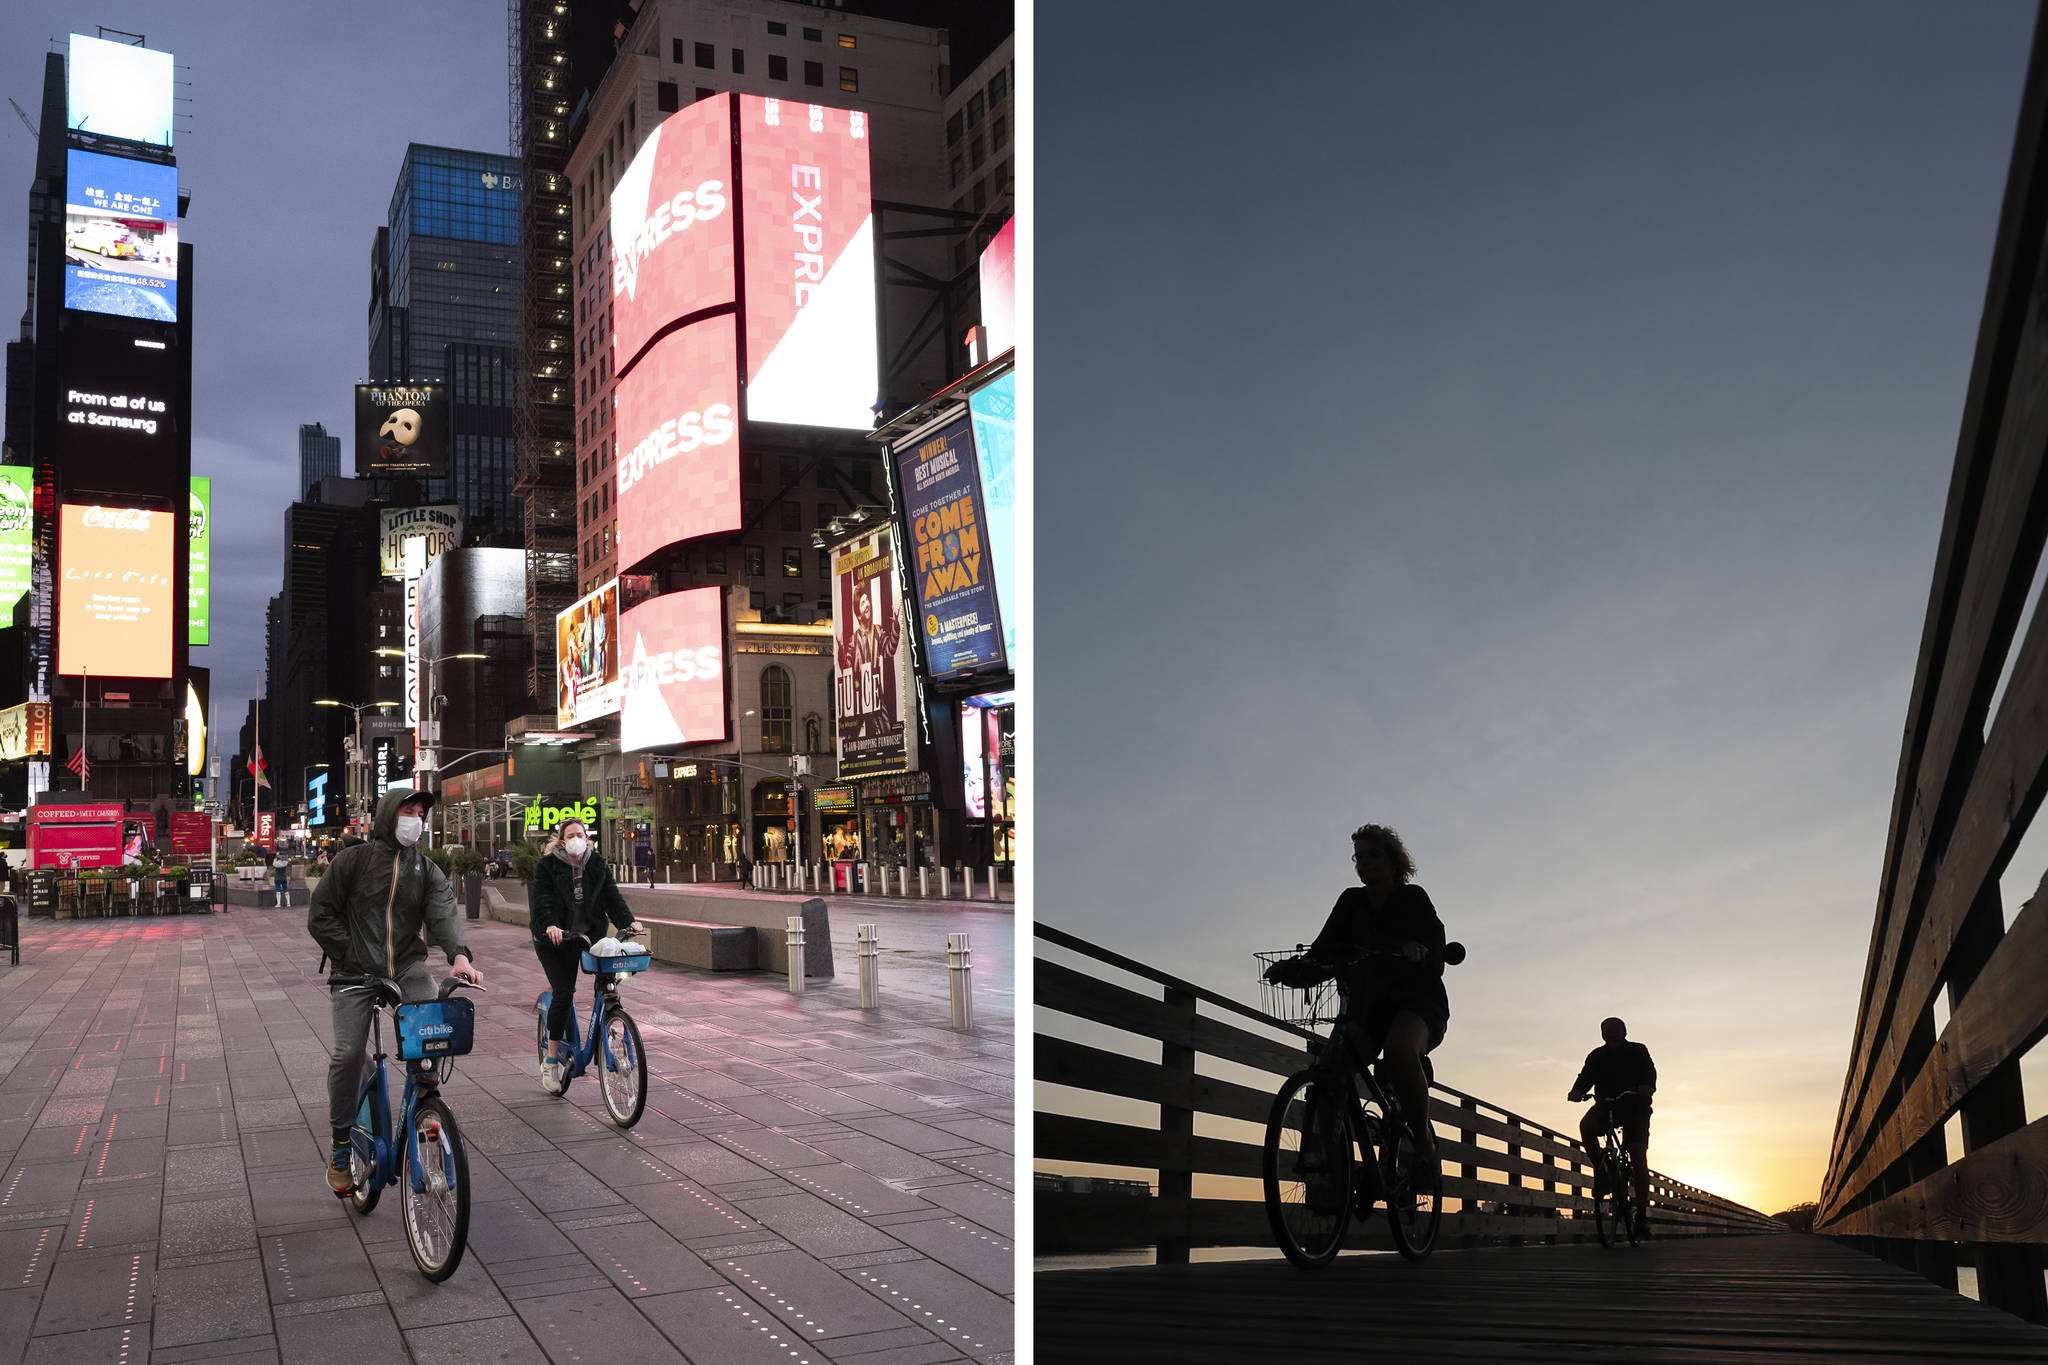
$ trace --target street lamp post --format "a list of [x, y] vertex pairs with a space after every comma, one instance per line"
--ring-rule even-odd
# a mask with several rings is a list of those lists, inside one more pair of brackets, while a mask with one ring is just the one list
[[357, 772], [359, 766], [366, 764], [362, 742], [361, 715], [364, 710], [393, 707], [400, 704], [394, 701], [380, 701], [358, 704], [320, 698], [312, 704], [318, 706], [339, 707], [352, 710], [354, 717], [354, 739], [349, 771], [351, 815], [358, 818], [366, 812], [362, 788], [367, 786], [367, 780], [359, 784]]
[[[440, 788], [439, 773], [440, 720], [439, 704], [446, 700], [435, 692], [435, 681], [437, 665], [453, 660], [484, 661], [489, 657], [481, 652], [463, 651], [422, 659], [423, 675], [424, 707], [416, 743], [415, 772], [419, 773], [418, 758], [428, 748], [418, 735], [431, 735], [436, 760], [433, 768], [425, 770], [433, 774], [432, 793], [438, 797]], [[375, 653], [405, 658], [405, 650], [379, 647]]]

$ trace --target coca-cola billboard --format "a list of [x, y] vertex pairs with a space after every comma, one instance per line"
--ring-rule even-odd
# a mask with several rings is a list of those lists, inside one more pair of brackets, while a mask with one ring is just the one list
[[131, 508], [66, 504], [60, 508], [58, 559], [58, 673], [99, 677], [170, 678], [176, 621], [175, 556], [186, 518], [171, 512]]

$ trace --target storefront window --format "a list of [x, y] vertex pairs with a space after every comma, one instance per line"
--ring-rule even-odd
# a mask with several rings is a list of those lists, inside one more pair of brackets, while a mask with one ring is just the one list
[[789, 673], [779, 666], [772, 665], [763, 670], [761, 678], [762, 752], [767, 753], [789, 753], [793, 746], [793, 716], [792, 685]]

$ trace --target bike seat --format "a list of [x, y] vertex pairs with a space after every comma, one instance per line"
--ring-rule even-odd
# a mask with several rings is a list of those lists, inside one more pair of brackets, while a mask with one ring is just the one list
[[375, 1004], [393, 1007], [403, 1003], [403, 993], [397, 982], [388, 978], [336, 974], [329, 977], [330, 986], [371, 990]]

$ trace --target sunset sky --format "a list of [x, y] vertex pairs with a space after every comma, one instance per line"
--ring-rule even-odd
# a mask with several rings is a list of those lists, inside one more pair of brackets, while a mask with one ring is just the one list
[[[1768, 1212], [1817, 1195], [1848, 1058], [1908, 700], [2024, 74], [2032, 5], [1345, 4], [1102, 9], [1061, 0], [1038, 9], [1037, 781], [1039, 918], [1213, 988], [1254, 1001], [1252, 952], [1310, 938], [1350, 876], [1348, 831], [1366, 819], [1396, 826], [1468, 964], [1452, 971], [1442, 1079], [1554, 1127], [1576, 1127], [1564, 1096], [1605, 1014], [1621, 1014], [1661, 1068], [1652, 1166]], [[2048, 840], [2037, 829], [2006, 877], [2008, 914], [2041, 876]]]

